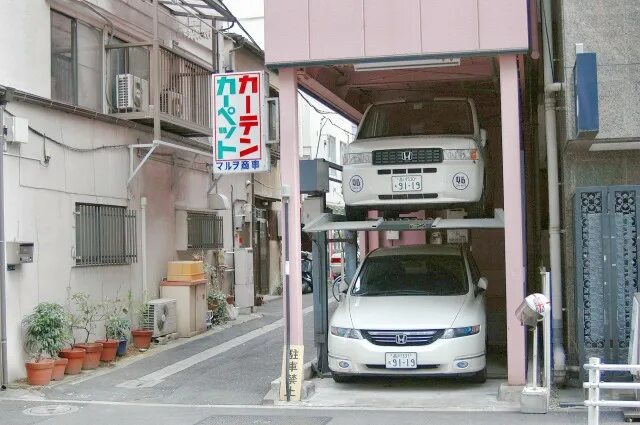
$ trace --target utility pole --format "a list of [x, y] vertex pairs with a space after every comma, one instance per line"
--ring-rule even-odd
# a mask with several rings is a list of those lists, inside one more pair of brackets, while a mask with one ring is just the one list
[[6, 136], [4, 124], [4, 111], [7, 103], [12, 96], [12, 92], [6, 92], [0, 99], [0, 333], [1, 355], [2, 378], [1, 383], [1, 389], [6, 390], [8, 382], [7, 342], [7, 329], [6, 322], [7, 318], [6, 309], [6, 268], [4, 220], [4, 149], [6, 140]]

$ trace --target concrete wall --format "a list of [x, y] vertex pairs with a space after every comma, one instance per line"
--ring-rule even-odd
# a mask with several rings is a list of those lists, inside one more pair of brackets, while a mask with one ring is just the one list
[[568, 328], [567, 327], [569, 364], [578, 364], [576, 335], [575, 271], [573, 197], [577, 187], [595, 185], [640, 184], [640, 173], [638, 169], [640, 155], [639, 151], [601, 152], [567, 152], [569, 143], [574, 147], [586, 142], [575, 141], [573, 73], [576, 43], [583, 43], [585, 52], [597, 53], [600, 124], [598, 139], [627, 139], [640, 138], [640, 34], [637, 30], [637, 22], [640, 17], [637, 0], [623, 0], [615, 2], [603, 2], [595, 0], [563, 0], [555, 12], [557, 17], [558, 50], [555, 56], [561, 61], [556, 70], [557, 80], [566, 82], [566, 89], [560, 97], [559, 136], [561, 158], [562, 198], [564, 238], [564, 281]]

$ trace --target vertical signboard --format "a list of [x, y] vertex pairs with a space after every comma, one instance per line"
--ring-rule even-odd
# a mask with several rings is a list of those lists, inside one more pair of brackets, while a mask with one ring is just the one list
[[265, 92], [267, 85], [264, 72], [259, 71], [213, 74], [213, 94], [214, 132], [213, 137], [214, 173], [224, 174], [229, 173], [243, 173], [266, 172], [270, 171], [270, 162], [269, 153], [266, 143], [267, 124], [266, 113], [266, 99]]

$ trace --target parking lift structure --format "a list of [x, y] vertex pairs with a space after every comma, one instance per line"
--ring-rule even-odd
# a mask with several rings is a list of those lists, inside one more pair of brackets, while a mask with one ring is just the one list
[[[367, 103], [404, 98], [424, 98], [442, 96], [474, 96], [480, 112], [491, 124], [489, 131], [495, 171], [502, 183], [496, 188], [505, 213], [493, 218], [504, 223], [504, 287], [505, 337], [507, 348], [508, 384], [516, 386], [524, 385], [526, 360], [524, 331], [513, 314], [525, 295], [525, 255], [524, 202], [520, 95], [524, 86], [523, 55], [529, 50], [528, 4], [527, 0], [463, 0], [456, 2], [440, 0], [412, 0], [401, 3], [377, 0], [271, 0], [265, 4], [265, 41], [267, 66], [279, 69], [280, 101], [281, 151], [296, 156], [299, 151], [298, 130], [298, 87], [358, 123]], [[282, 184], [290, 187], [289, 214], [289, 233], [291, 237], [283, 248], [294, 254], [300, 251], [301, 210], [298, 161], [283, 156], [281, 171]], [[395, 222], [379, 221], [343, 224], [334, 217], [317, 215], [316, 230], [345, 226], [361, 235], [383, 230], [419, 226], [430, 228], [447, 225], [442, 219]], [[299, 255], [290, 255], [290, 296], [285, 308], [292, 319], [290, 330], [291, 344], [302, 344], [301, 265]], [[443, 58], [453, 63], [442, 66]], [[463, 228], [470, 228], [473, 223], [465, 223]]]

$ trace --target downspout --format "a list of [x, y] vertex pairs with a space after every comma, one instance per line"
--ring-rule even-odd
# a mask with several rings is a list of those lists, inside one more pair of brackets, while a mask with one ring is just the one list
[[142, 196], [140, 200], [141, 208], [141, 255], [142, 277], [142, 292], [143, 302], [146, 302], [148, 298], [147, 279], [147, 235], [146, 216], [147, 198]]
[[6, 309], [7, 304], [6, 299], [6, 272], [7, 268], [5, 255], [4, 212], [4, 181], [3, 176], [4, 170], [3, 157], [5, 140], [3, 119], [6, 103], [6, 99], [0, 97], [0, 322], [1, 366], [2, 379], [1, 382], [1, 389], [6, 390], [8, 383], [7, 339], [7, 329], [6, 322], [7, 318]]
[[563, 339], [563, 291], [560, 230], [560, 205], [559, 182], [558, 147], [556, 124], [556, 93], [562, 90], [563, 85], [553, 81], [553, 42], [552, 19], [552, 0], [542, 0], [542, 34], [544, 75], [545, 127], [547, 158], [548, 187], [549, 221], [549, 244], [552, 287], [552, 315], [554, 382], [563, 383], [566, 377], [566, 357]]

